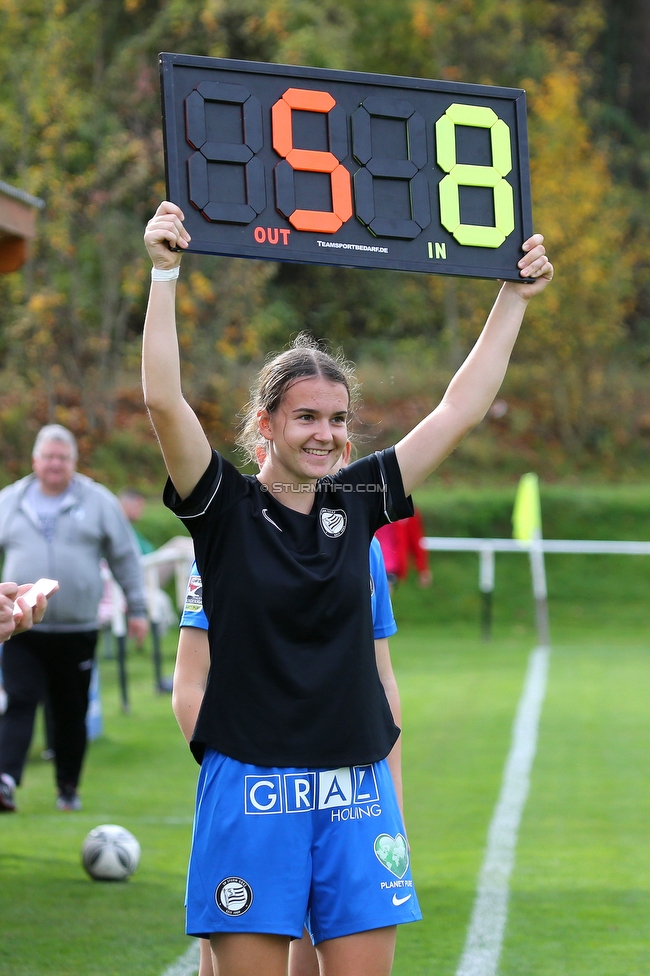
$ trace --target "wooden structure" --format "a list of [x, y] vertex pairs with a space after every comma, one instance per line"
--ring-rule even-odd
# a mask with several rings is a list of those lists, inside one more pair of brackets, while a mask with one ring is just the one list
[[18, 270], [26, 262], [28, 250], [28, 241], [36, 235], [36, 216], [38, 210], [44, 207], [44, 201], [12, 186], [0, 180], [0, 275]]

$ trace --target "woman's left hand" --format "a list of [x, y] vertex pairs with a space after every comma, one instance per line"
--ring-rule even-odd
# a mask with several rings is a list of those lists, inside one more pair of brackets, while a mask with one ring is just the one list
[[522, 249], [525, 253], [518, 264], [521, 276], [529, 280], [520, 283], [512, 281], [506, 282], [506, 287], [515, 291], [518, 295], [526, 300], [533, 297], [541, 292], [553, 278], [554, 271], [553, 266], [548, 259], [543, 242], [544, 238], [541, 234], [536, 234], [523, 243]]

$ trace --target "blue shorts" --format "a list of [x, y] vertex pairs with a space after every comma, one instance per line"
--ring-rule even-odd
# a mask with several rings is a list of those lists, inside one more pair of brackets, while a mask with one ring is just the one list
[[268, 933], [300, 938], [306, 924], [314, 943], [359, 932], [419, 920], [421, 915], [411, 875], [409, 849], [387, 762], [338, 769], [270, 768], [244, 764], [208, 749], [204, 757], [198, 784], [197, 803], [187, 884], [187, 934], [205, 937], [214, 932]]

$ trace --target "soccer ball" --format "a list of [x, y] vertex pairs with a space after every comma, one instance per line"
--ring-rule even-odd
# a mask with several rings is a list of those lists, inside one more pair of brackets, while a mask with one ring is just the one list
[[127, 830], [119, 825], [105, 824], [94, 828], [86, 837], [82, 846], [82, 865], [93, 880], [118, 881], [125, 881], [133, 874], [138, 865], [140, 857], [140, 846], [136, 838]]

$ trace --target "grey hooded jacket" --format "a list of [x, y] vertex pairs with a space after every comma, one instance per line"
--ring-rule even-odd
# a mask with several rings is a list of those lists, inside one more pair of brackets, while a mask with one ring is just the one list
[[19, 584], [46, 577], [58, 580], [61, 589], [49, 599], [45, 619], [34, 628], [43, 632], [79, 632], [97, 629], [98, 604], [103, 591], [99, 562], [104, 556], [125, 594], [130, 616], [146, 616], [146, 600], [139, 551], [134, 534], [115, 496], [100, 484], [81, 474], [75, 473], [57, 518], [53, 539], [48, 541], [41, 530], [38, 520], [25, 498], [25, 492], [36, 476], [31, 474], [0, 491], [0, 550], [4, 551], [3, 581], [13, 581]]

